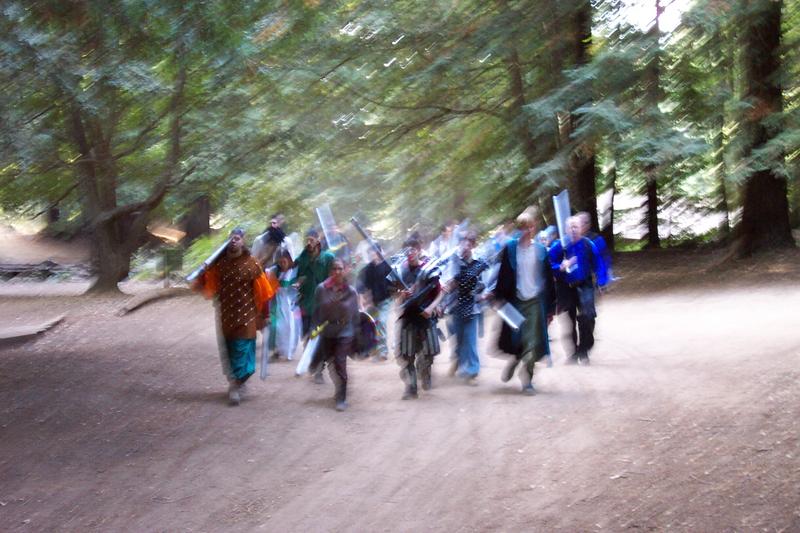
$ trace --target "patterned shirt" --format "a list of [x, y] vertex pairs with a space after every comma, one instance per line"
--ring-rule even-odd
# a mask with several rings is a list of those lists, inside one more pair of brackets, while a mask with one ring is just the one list
[[233, 258], [223, 255], [216, 263], [219, 275], [219, 286], [217, 294], [219, 301], [223, 335], [228, 339], [248, 339], [256, 337], [257, 327], [256, 321], [258, 314], [254, 292], [254, 281], [263, 274], [257, 261], [251, 255], [243, 254], [238, 257]]
[[463, 318], [467, 318], [480, 313], [480, 309], [476, 306], [476, 295], [484, 287], [479, 287], [482, 273], [485, 271], [488, 265], [482, 260], [472, 260], [468, 263], [459, 257], [453, 262], [456, 271], [451, 279], [457, 284], [457, 297], [456, 302], [453, 308], [453, 313]]

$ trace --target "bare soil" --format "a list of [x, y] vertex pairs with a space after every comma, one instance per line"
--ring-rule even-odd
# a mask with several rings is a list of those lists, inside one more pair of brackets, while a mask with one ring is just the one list
[[0, 531], [555, 531], [645, 530], [712, 531], [800, 531], [800, 387], [800, 322], [800, 253], [791, 250], [745, 262], [726, 262], [721, 252], [651, 252], [620, 257], [617, 265], [618, 284], [600, 302], [596, 344], [589, 367], [565, 366], [565, 347], [559, 323], [552, 324], [554, 367], [537, 366], [537, 396], [521, 396], [517, 379], [504, 385], [498, 377], [505, 360], [493, 356], [497, 319], [488, 316], [479, 385], [472, 388], [447, 375], [449, 346], [434, 364], [434, 389], [414, 401], [403, 401], [397, 364], [350, 361], [350, 410], [340, 414], [333, 409], [333, 386], [293, 377], [294, 364], [273, 363], [267, 380], [251, 379], [249, 397], [238, 407], [228, 407], [217, 353], [211, 304], [195, 296], [159, 301], [123, 317], [115, 315], [125, 299], [78, 296], [85, 284], [21, 283], [0, 285], [0, 322], [7, 325], [41, 321], [65, 313], [65, 321], [34, 341], [0, 348]]
[[76, 239], [71, 242], [67, 242], [45, 237], [40, 234], [27, 235], [19, 232], [7, 225], [0, 223], [0, 263], [35, 264], [48, 260], [60, 264], [74, 264], [88, 262], [90, 258], [89, 243], [84, 240]]

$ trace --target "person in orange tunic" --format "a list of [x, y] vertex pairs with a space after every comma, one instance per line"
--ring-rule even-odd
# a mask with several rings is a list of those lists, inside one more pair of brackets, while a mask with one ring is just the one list
[[225, 253], [195, 281], [194, 288], [200, 291], [208, 298], [214, 298], [217, 310], [218, 338], [223, 372], [229, 382], [229, 400], [232, 405], [238, 405], [245, 390], [245, 382], [255, 372], [256, 360], [256, 332], [262, 329], [269, 314], [269, 302], [276, 293], [275, 284], [266, 277], [257, 260], [251, 256], [244, 243], [244, 231], [238, 227], [231, 232], [230, 240]]

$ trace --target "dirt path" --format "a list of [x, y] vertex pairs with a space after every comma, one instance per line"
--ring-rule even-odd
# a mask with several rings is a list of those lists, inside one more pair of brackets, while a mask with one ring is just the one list
[[800, 332], [797, 317], [800, 289], [796, 274], [757, 284], [667, 288], [650, 295], [624, 289], [602, 301], [592, 367], [564, 367], [560, 342], [554, 342], [555, 366], [537, 368], [537, 397], [520, 396], [517, 382], [502, 384], [498, 378], [504, 360], [485, 356], [478, 388], [447, 377], [447, 356], [436, 358], [434, 390], [415, 401], [400, 401], [402, 386], [394, 363], [351, 362], [351, 408], [343, 414], [332, 410], [332, 387], [293, 377], [293, 364], [275, 363], [268, 381], [253, 380], [249, 399], [237, 408], [227, 407], [215, 346], [211, 306], [195, 296], [156, 303], [124, 317], [113, 316], [121, 301], [75, 297], [4, 297], [0, 320], [67, 313], [67, 320], [36, 342], [0, 349], [0, 528], [4, 531], [312, 531], [659, 530], [703, 531], [800, 530], [800, 388]]
[[25, 235], [4, 224], [0, 223], [0, 263], [11, 263], [16, 264], [25, 263], [34, 264], [49, 260], [61, 264], [75, 264], [88, 262], [90, 257], [89, 244], [84, 240], [76, 240], [72, 242], [65, 242], [36, 235]]

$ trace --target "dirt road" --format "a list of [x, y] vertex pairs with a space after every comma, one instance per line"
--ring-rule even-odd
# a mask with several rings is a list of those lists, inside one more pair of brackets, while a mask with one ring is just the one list
[[498, 378], [504, 361], [485, 355], [478, 388], [447, 376], [447, 354], [436, 359], [435, 388], [415, 401], [400, 401], [402, 387], [395, 363], [351, 362], [350, 410], [334, 412], [330, 381], [323, 387], [293, 376], [293, 364], [275, 363], [267, 381], [253, 380], [249, 398], [238, 408], [228, 407], [214, 342], [212, 306], [195, 296], [159, 302], [121, 318], [113, 314], [122, 301], [70, 296], [45, 297], [5, 296], [0, 307], [0, 321], [68, 314], [66, 321], [32, 343], [0, 348], [0, 524], [2, 531], [407, 531], [563, 530], [800, 531], [800, 387], [800, 329], [797, 317], [800, 289], [795, 275], [777, 275], [764, 282], [705, 286], [671, 284], [654, 293], [625, 289], [603, 298], [596, 341], [591, 367], [565, 366], [560, 341], [554, 342], [555, 366], [537, 368], [538, 396], [522, 397], [516, 381], [503, 385]]

